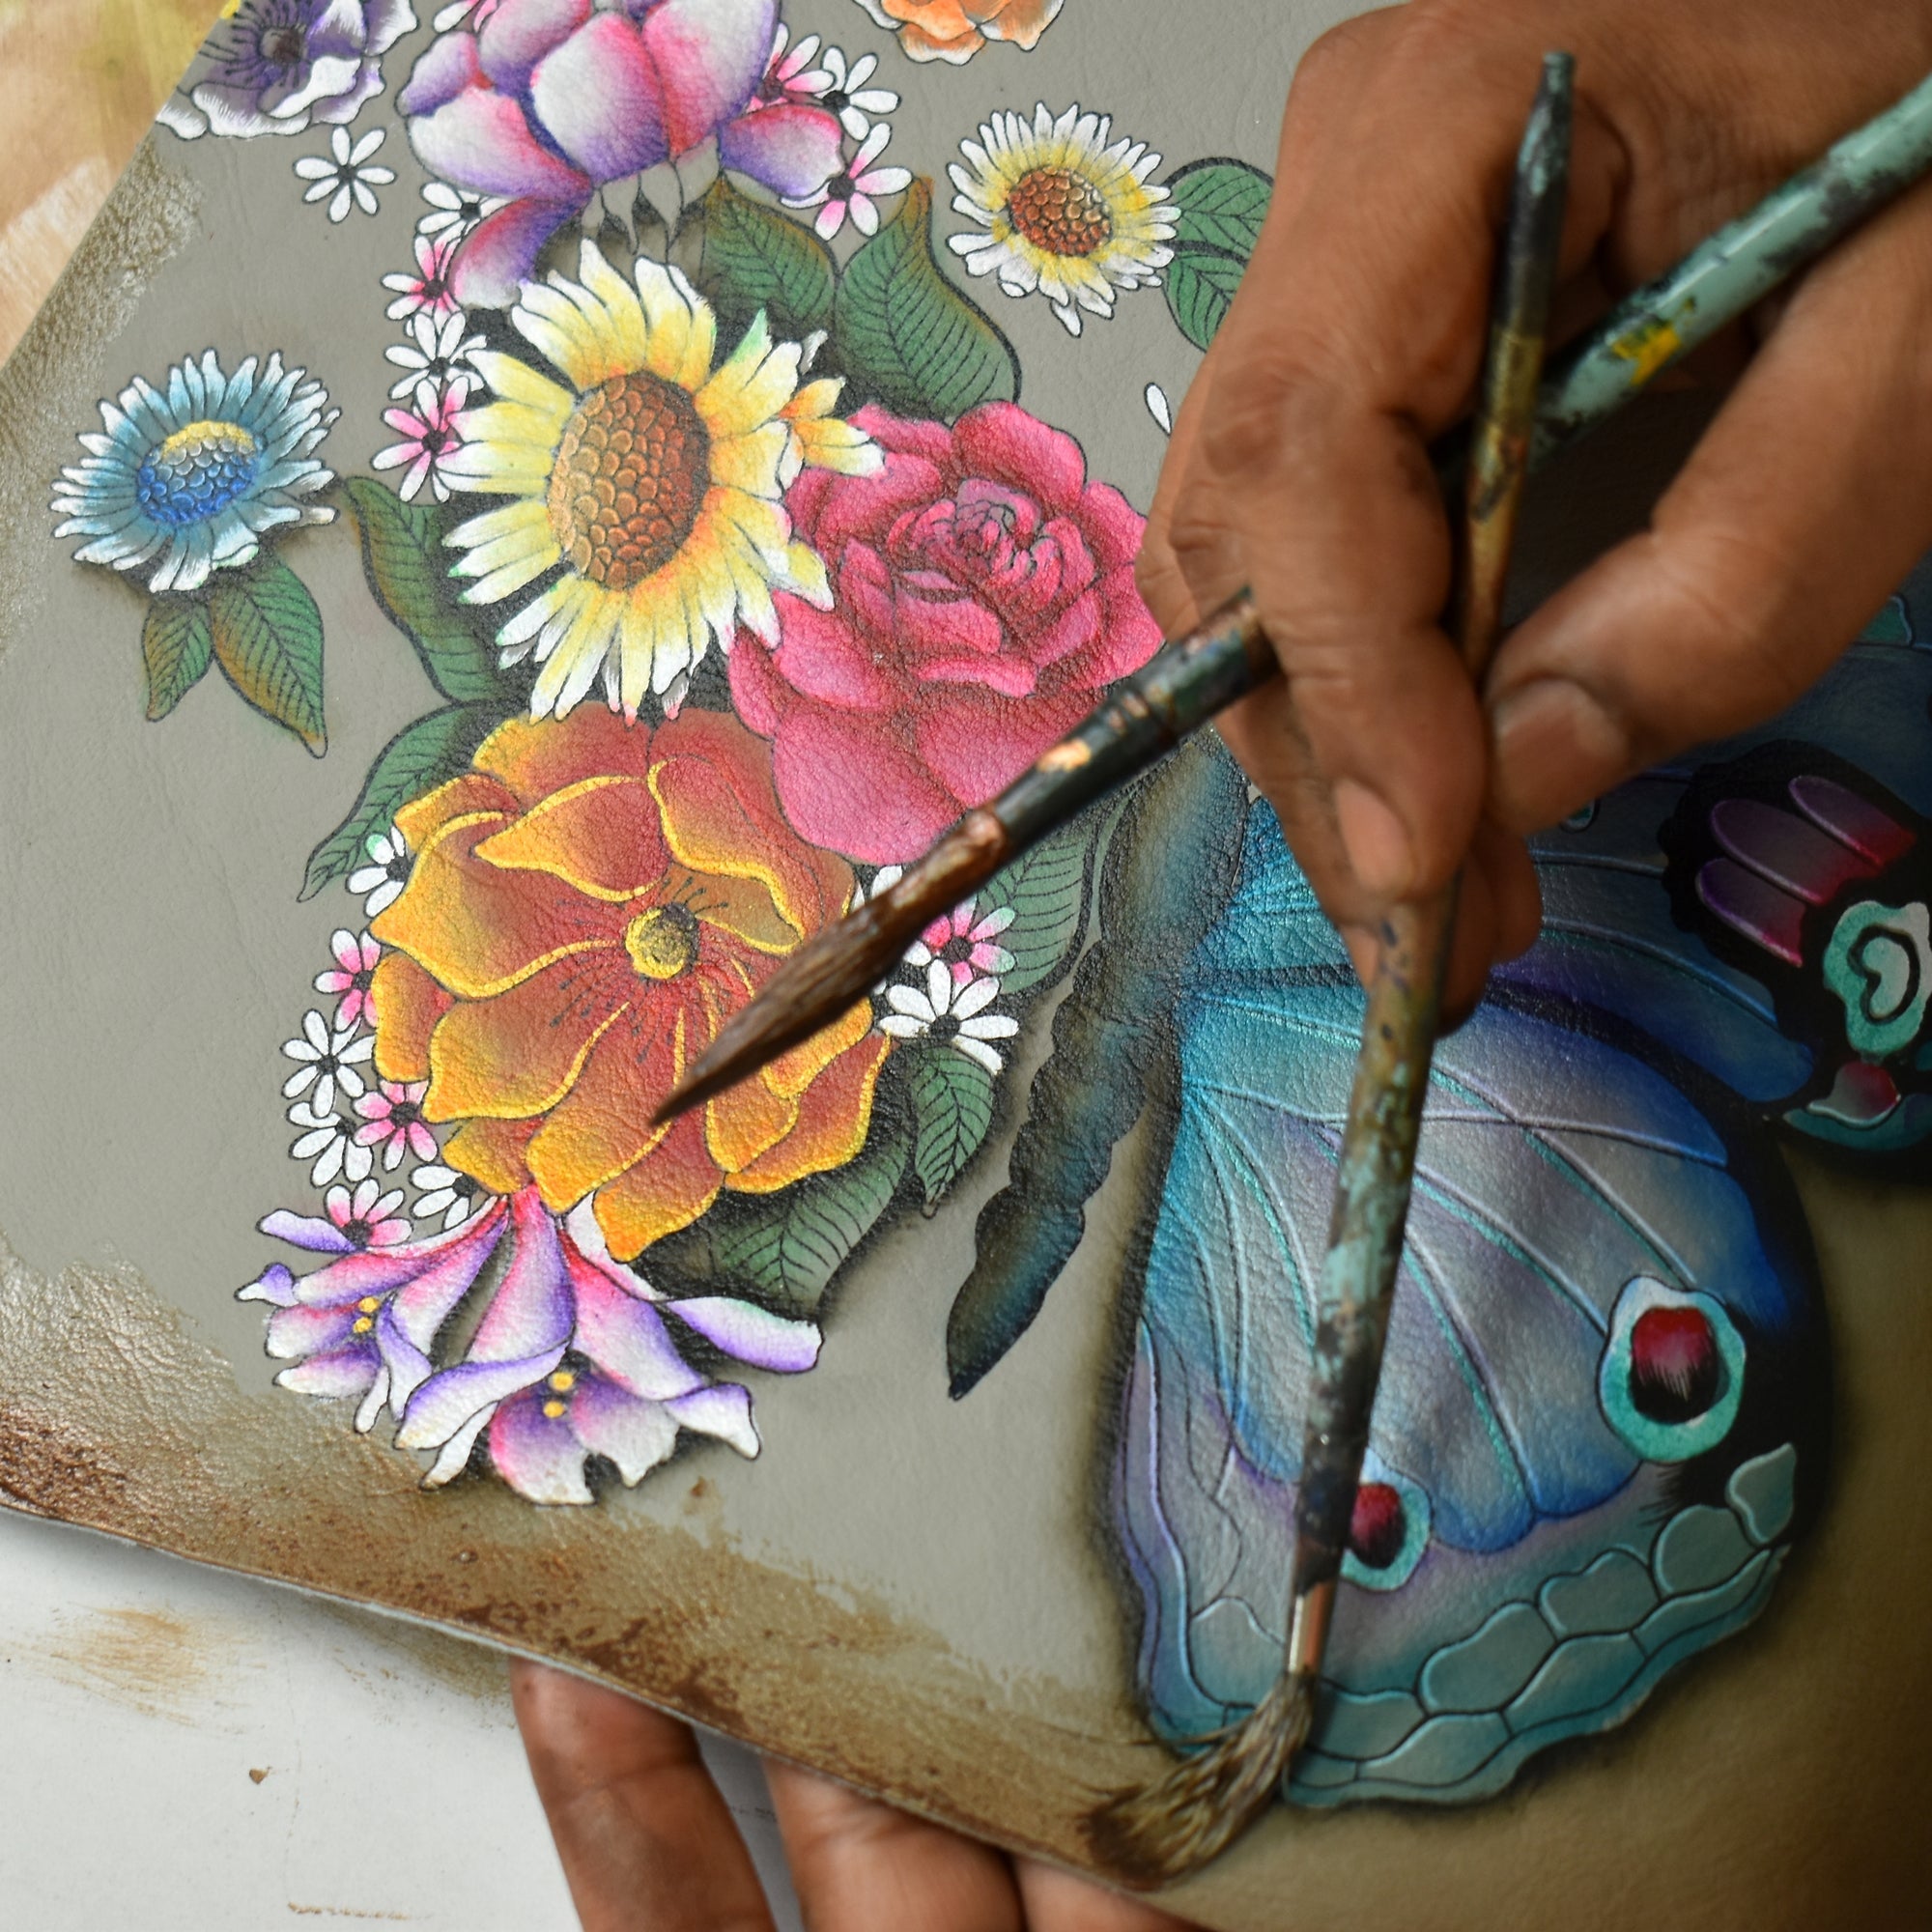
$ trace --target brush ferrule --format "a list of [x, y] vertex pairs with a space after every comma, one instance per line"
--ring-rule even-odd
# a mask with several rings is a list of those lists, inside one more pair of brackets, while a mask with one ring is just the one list
[[1312, 1583], [1293, 1598], [1284, 1654], [1284, 1672], [1290, 1678], [1311, 1686], [1319, 1676], [1333, 1610], [1336, 1584], [1331, 1577]]

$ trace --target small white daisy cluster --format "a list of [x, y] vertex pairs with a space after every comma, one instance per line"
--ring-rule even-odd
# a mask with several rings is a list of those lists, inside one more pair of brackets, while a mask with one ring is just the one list
[[[890, 1011], [877, 1022], [879, 1031], [900, 1039], [921, 1038], [950, 1046], [996, 1076], [1005, 1068], [1002, 1053], [993, 1043], [1015, 1037], [1019, 1024], [1012, 1015], [992, 1009], [1001, 992], [1002, 976], [1013, 969], [1014, 957], [999, 941], [1015, 920], [1010, 906], [980, 907], [970, 898], [928, 925], [903, 957], [899, 979], [884, 983], [883, 990]], [[861, 897], [874, 897], [900, 879], [904, 868], [892, 865], [875, 873]]]
[[308, 185], [302, 197], [305, 204], [327, 201], [328, 221], [338, 224], [345, 220], [353, 206], [371, 217], [379, 213], [378, 189], [395, 182], [394, 170], [374, 160], [385, 138], [385, 128], [370, 128], [353, 142], [347, 128], [338, 124], [331, 130], [328, 155], [299, 156], [292, 163], [296, 176]]
[[839, 233], [848, 216], [861, 235], [871, 236], [880, 226], [875, 199], [902, 192], [912, 182], [909, 169], [879, 165], [892, 132], [881, 117], [897, 110], [901, 98], [894, 91], [869, 85], [878, 58], [868, 53], [850, 63], [841, 50], [810, 36], [791, 46], [787, 27], [779, 25], [761, 91], [768, 101], [808, 102], [836, 115], [846, 137], [846, 156], [839, 170], [810, 195], [785, 201], [786, 207], [819, 210], [812, 225], [820, 238], [829, 242]]
[[403, 469], [397, 495], [411, 502], [427, 486], [436, 502], [447, 501], [451, 492], [445, 465], [464, 440], [463, 412], [480, 382], [469, 356], [484, 346], [449, 289], [449, 271], [459, 245], [488, 217], [505, 205], [504, 198], [467, 194], [434, 180], [422, 189], [429, 210], [416, 224], [413, 270], [384, 274], [382, 285], [392, 294], [385, 314], [404, 326], [405, 339], [384, 349], [385, 357], [400, 371], [388, 393], [399, 406], [384, 411], [384, 420], [400, 438], [371, 458], [375, 469]]
[[[282, 1084], [288, 1122], [298, 1130], [290, 1157], [308, 1166], [313, 1186], [329, 1191], [332, 1216], [337, 1195], [362, 1219], [399, 1224], [407, 1239], [412, 1216], [452, 1230], [466, 1219], [485, 1194], [469, 1178], [440, 1164], [439, 1144], [422, 1112], [427, 1082], [395, 1082], [381, 1078], [373, 1065], [376, 1017], [374, 980], [384, 949], [368, 930], [337, 929], [330, 941], [332, 963], [314, 980], [315, 990], [333, 999], [333, 1009], [310, 1009], [281, 1051], [294, 1067]], [[409, 873], [409, 852], [401, 832], [392, 826], [366, 840], [367, 864], [350, 875], [349, 889], [364, 899], [364, 918], [372, 919], [398, 896]], [[401, 1189], [384, 1192], [374, 1176], [379, 1163], [384, 1178], [395, 1174], [409, 1158], [416, 1163], [409, 1178], [417, 1199], [407, 1213]]]

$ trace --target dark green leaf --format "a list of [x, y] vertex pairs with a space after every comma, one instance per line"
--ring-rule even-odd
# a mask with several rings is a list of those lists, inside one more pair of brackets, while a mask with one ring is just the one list
[[671, 1268], [681, 1277], [741, 1293], [748, 1290], [787, 1304], [789, 1313], [812, 1313], [835, 1274], [882, 1215], [905, 1171], [909, 1141], [902, 1127], [876, 1117], [872, 1135], [853, 1162], [768, 1196], [727, 1196], [693, 1229], [650, 1249], [646, 1269]]
[[477, 746], [503, 715], [499, 707], [453, 706], [420, 717], [390, 740], [372, 764], [355, 807], [341, 824], [315, 847], [309, 858], [300, 899], [309, 899], [327, 884], [347, 874], [360, 862], [368, 836], [386, 829], [400, 807], [466, 770]]
[[1205, 351], [1220, 327], [1256, 242], [1271, 195], [1271, 178], [1245, 163], [1227, 159], [1207, 159], [1189, 164], [1170, 177], [1167, 184], [1176, 214], [1175, 258], [1164, 272], [1164, 287], [1171, 313], [1184, 335]]
[[1244, 162], [1216, 158], [1192, 162], [1168, 178], [1171, 203], [1177, 217], [1174, 244], [1178, 252], [1208, 247], [1246, 261], [1252, 252], [1269, 203], [1272, 185], [1269, 176]]
[[1009, 1183], [988, 1201], [978, 1221], [976, 1264], [950, 1312], [947, 1350], [953, 1396], [965, 1395], [1028, 1327], [1083, 1235], [1085, 1205], [1107, 1175], [1115, 1146], [1140, 1117], [1152, 1071], [1170, 1037], [1169, 1017], [1186, 963], [1235, 887], [1246, 796], [1238, 770], [1211, 733], [1192, 739], [1134, 788], [1108, 846], [1100, 886], [1101, 930], [1078, 966], [1069, 993], [1055, 1014], [1052, 1052], [1033, 1080], [1026, 1122], [1012, 1144]]
[[1912, 633], [1901, 597], [1891, 596], [1861, 634], [1860, 641], [1891, 644], [1909, 644], [1912, 640]]
[[1013, 922], [995, 941], [1013, 956], [1014, 965], [1001, 975], [1002, 992], [1016, 993], [1034, 988], [1053, 978], [1068, 957], [1080, 931], [1085, 911], [1088, 860], [1103, 814], [1092, 810], [1045, 839], [989, 882], [979, 903], [985, 908], [1007, 906], [1014, 912]]
[[761, 308], [766, 312], [775, 335], [799, 342], [811, 332], [831, 327], [835, 295], [835, 269], [830, 251], [809, 227], [747, 197], [721, 175], [702, 198], [703, 248], [700, 280], [702, 291], [726, 317], [740, 323]]
[[953, 1180], [987, 1135], [992, 1116], [992, 1077], [981, 1065], [947, 1044], [922, 1044], [904, 1050], [905, 1077], [914, 1111], [913, 1169], [923, 1188], [926, 1205], [931, 1206]]
[[152, 599], [143, 624], [142, 644], [147, 685], [147, 718], [152, 721], [166, 717], [206, 672], [212, 661], [213, 642], [207, 606], [201, 599], [161, 596]]
[[232, 684], [250, 704], [301, 738], [314, 756], [323, 756], [327, 747], [323, 694], [323, 632], [321, 616], [306, 587], [276, 555], [266, 552], [244, 571], [221, 573], [211, 593], [208, 606], [213, 656]]
[[1204, 248], [1178, 254], [1164, 271], [1164, 288], [1170, 311], [1182, 333], [1197, 347], [1206, 350], [1212, 341], [1226, 316], [1245, 268], [1245, 260]]
[[834, 349], [850, 381], [843, 408], [876, 399], [899, 413], [952, 421], [979, 403], [1018, 397], [1020, 365], [1010, 346], [992, 323], [947, 279], [933, 254], [930, 233], [931, 184], [923, 178], [914, 180], [895, 217], [853, 255], [838, 285], [835, 307]]
[[456, 703], [489, 701], [506, 697], [513, 688], [497, 668], [490, 624], [461, 604], [448, 571], [449, 554], [442, 545], [449, 515], [442, 508], [407, 504], [379, 480], [357, 477], [343, 485], [361, 537], [365, 572], [373, 594], [388, 617], [410, 639], [437, 690]]

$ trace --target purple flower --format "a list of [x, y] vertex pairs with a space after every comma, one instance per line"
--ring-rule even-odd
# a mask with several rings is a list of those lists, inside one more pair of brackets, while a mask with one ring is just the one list
[[[498, 1243], [507, 1217], [500, 1199], [456, 1230], [419, 1242], [346, 1250], [337, 1259], [299, 1279], [278, 1263], [239, 1292], [239, 1298], [271, 1304], [266, 1346], [270, 1356], [292, 1363], [275, 1378], [278, 1384], [310, 1396], [359, 1400], [355, 1428], [366, 1434], [385, 1405], [398, 1416], [432, 1368], [429, 1352], [438, 1331], [477, 1279]], [[279, 1213], [262, 1223], [265, 1231], [310, 1249], [330, 1249], [340, 1230]]]
[[343, 125], [353, 120], [364, 101], [382, 91], [381, 56], [417, 23], [408, 0], [242, 0], [231, 16], [217, 25], [208, 47], [209, 63], [185, 99], [174, 96], [160, 113], [163, 122], [185, 139], [208, 133], [242, 136], [301, 132], [314, 121]]
[[442, 34], [421, 57], [399, 99], [417, 156], [432, 174], [466, 193], [508, 198], [463, 242], [452, 271], [456, 298], [465, 305], [508, 306], [553, 233], [584, 213], [597, 191], [717, 140], [720, 162], [788, 197], [810, 195], [838, 169], [841, 131], [836, 115], [797, 99], [765, 102], [759, 94], [778, 27], [776, 0], [504, 0], [479, 25]]

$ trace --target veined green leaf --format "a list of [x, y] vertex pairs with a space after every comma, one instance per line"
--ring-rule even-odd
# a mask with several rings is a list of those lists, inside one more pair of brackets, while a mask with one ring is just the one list
[[1015, 919], [994, 941], [1011, 954], [1014, 964], [1000, 976], [1003, 994], [1034, 989], [1057, 976], [1072, 952], [1083, 923], [1089, 858], [1105, 812], [1092, 810], [1043, 840], [990, 881], [978, 900], [981, 907], [1010, 907]]
[[702, 198], [703, 242], [699, 279], [703, 294], [730, 320], [741, 323], [764, 309], [775, 336], [799, 342], [814, 330], [830, 330], [833, 317], [836, 278], [832, 254], [809, 227], [746, 196], [721, 175]]
[[451, 706], [416, 719], [387, 743], [372, 764], [355, 806], [341, 824], [315, 847], [309, 858], [299, 899], [308, 900], [329, 883], [349, 873], [361, 859], [368, 836], [387, 828], [398, 808], [465, 771], [476, 747], [504, 714], [499, 706]]
[[147, 719], [154, 721], [166, 717], [207, 671], [212, 661], [213, 641], [207, 604], [198, 597], [156, 596], [151, 601], [143, 623], [142, 645], [147, 686]]
[[405, 504], [388, 487], [373, 478], [356, 477], [343, 486], [361, 538], [365, 572], [372, 591], [383, 610], [411, 641], [435, 687], [453, 702], [515, 701], [512, 683], [497, 668], [491, 624], [461, 604], [448, 569], [452, 554], [442, 546], [449, 515], [438, 506]]
[[210, 594], [208, 608], [213, 656], [229, 680], [247, 702], [301, 738], [312, 753], [320, 758], [327, 750], [323, 691], [323, 631], [320, 613], [305, 586], [277, 555], [266, 551], [245, 570], [221, 572]]
[[1244, 162], [1215, 158], [1194, 162], [1177, 171], [1167, 182], [1176, 214], [1175, 257], [1162, 275], [1170, 312], [1187, 339], [1204, 351], [1212, 341], [1225, 317], [1259, 235], [1271, 194], [1271, 178]]
[[986, 1137], [992, 1118], [992, 1077], [982, 1065], [947, 1044], [923, 1043], [903, 1050], [904, 1075], [914, 1113], [913, 1167], [929, 1207], [950, 1186]]
[[1163, 285], [1171, 314], [1183, 334], [1199, 349], [1208, 349], [1225, 319], [1245, 268], [1245, 260], [1208, 250], [1193, 250], [1177, 256], [1164, 271]]
[[1012, 348], [986, 316], [945, 277], [931, 244], [931, 183], [920, 177], [908, 187], [897, 214], [853, 255], [838, 284], [834, 312], [834, 351], [850, 381], [842, 408], [876, 399], [898, 413], [952, 421], [980, 403], [1018, 397], [1020, 369]]

